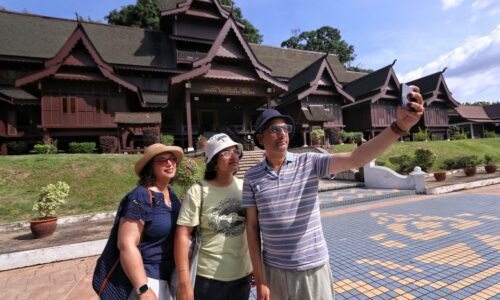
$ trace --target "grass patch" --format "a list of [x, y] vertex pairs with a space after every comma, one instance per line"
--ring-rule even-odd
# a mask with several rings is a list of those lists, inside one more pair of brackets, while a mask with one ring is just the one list
[[[122, 197], [136, 185], [137, 179], [132, 168], [141, 155], [91, 154], [57, 154], [53, 155], [22, 155], [0, 156], [0, 222], [9, 222], [30, 219], [32, 215], [31, 208], [42, 186], [62, 180], [68, 183], [71, 189], [67, 203], [59, 209], [58, 214], [60, 216], [107, 211], [114, 211]], [[438, 164], [446, 159], [462, 155], [476, 155], [483, 158], [486, 153], [500, 157], [500, 139], [496, 138], [469, 140], [394, 143], [379, 159], [389, 167], [394, 167], [389, 163], [388, 158], [406, 153], [413, 155], [415, 150], [419, 148], [430, 149], [436, 153]], [[351, 151], [356, 148], [355, 144], [335, 145], [333, 152], [339, 152]], [[204, 168], [203, 158], [195, 158], [199, 166], [198, 171], [198, 177], [202, 176]], [[183, 188], [173, 185], [178, 195], [182, 194]]]
[[[428, 149], [434, 152], [437, 156], [435, 164], [435, 168], [441, 164], [446, 159], [466, 155], [477, 155], [480, 159], [484, 158], [484, 154], [491, 154], [497, 157], [500, 157], [500, 139], [496, 138], [489, 138], [485, 139], [475, 139], [447, 141], [411, 142], [396, 142], [377, 159], [377, 161], [382, 161], [388, 167], [392, 169], [396, 168], [389, 162], [389, 158], [393, 156], [399, 156], [403, 154], [408, 154], [412, 156], [417, 148]], [[356, 148], [356, 144], [344, 144], [342, 145], [335, 145], [334, 149], [334, 153], [351, 151]]]
[[[133, 170], [135, 162], [139, 159], [141, 155], [89, 154], [55, 154], [53, 155], [36, 155], [0, 156], [0, 207], [0, 222], [9, 222], [21, 220], [29, 220], [33, 214], [31, 210], [34, 201], [42, 187], [50, 183], [54, 183], [60, 179], [70, 184], [70, 195], [66, 203], [58, 211], [59, 216], [115, 210], [119, 202], [126, 193], [136, 186], [138, 179]], [[198, 174], [202, 174], [204, 165], [200, 166]], [[197, 159], [197, 162], [202, 162], [202, 159]], [[176, 192], [179, 188], [174, 185]]]

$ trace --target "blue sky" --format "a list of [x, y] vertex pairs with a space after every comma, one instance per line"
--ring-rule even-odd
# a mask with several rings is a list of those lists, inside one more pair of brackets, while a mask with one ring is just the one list
[[[365, 68], [377, 69], [386, 66], [396, 59], [395, 69], [399, 79], [405, 82], [448, 68], [444, 75], [447, 83], [455, 98], [460, 102], [489, 101], [500, 101], [500, 1], [496, 0], [319, 0], [312, 1], [294, 0], [236, 0], [236, 5], [242, 9], [244, 17], [257, 27], [264, 36], [264, 44], [277, 46], [292, 35], [292, 30], [308, 31], [327, 25], [340, 29], [343, 40], [354, 46], [356, 58], [353, 64]], [[50, 0], [46, 1], [34, 0], [0, 0], [0, 7], [14, 11], [22, 11], [49, 16], [75, 19], [75, 12], [82, 16], [104, 21], [104, 16], [113, 9], [136, 2], [133, 0]]]

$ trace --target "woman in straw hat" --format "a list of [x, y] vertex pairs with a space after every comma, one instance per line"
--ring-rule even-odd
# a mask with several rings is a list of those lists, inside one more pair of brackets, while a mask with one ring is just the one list
[[[245, 229], [245, 211], [241, 208], [242, 194], [242, 180], [234, 177], [239, 167], [239, 161], [242, 155], [242, 145], [234, 142], [225, 134], [216, 134], [207, 141], [206, 150], [206, 168], [204, 178], [200, 185], [196, 184], [189, 189], [183, 202], [177, 223], [175, 243], [175, 259], [179, 276], [179, 284], [177, 290], [177, 300], [194, 299], [212, 300], [217, 299], [248, 299], [250, 291], [249, 275], [252, 270], [247, 244]], [[193, 284], [190, 279], [188, 253], [190, 235], [194, 227], [201, 225], [201, 247], [199, 253], [196, 278], [193, 290]]]
[[174, 192], [169, 186], [183, 157], [183, 152], [181, 148], [176, 146], [167, 146], [157, 143], [146, 148], [143, 155], [135, 165], [135, 172], [139, 178], [138, 185], [135, 189], [128, 193], [122, 209], [118, 235], [118, 247], [120, 251], [120, 261], [125, 272], [134, 288], [131, 293], [129, 299], [165, 299], [170, 296], [168, 282], [174, 266], [173, 251], [173, 246], [176, 223], [181, 204]]

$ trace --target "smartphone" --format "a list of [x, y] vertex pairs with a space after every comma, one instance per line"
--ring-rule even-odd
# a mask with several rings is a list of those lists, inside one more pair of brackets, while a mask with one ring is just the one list
[[411, 111], [415, 111], [409, 104], [410, 102], [414, 102], [416, 101], [414, 98], [408, 97], [408, 94], [412, 92], [412, 88], [406, 84], [401, 84], [401, 98], [400, 104], [403, 108]]

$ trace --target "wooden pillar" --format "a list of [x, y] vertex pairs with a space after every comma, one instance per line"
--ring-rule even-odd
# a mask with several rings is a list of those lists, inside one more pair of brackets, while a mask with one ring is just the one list
[[472, 122], [470, 125], [471, 136], [471, 140], [472, 139], [476, 138], [474, 136], [474, 130]]
[[5, 142], [1, 142], [0, 149], [0, 155], [7, 155], [8, 153], [7, 143]]
[[308, 146], [307, 142], [306, 129], [307, 128], [303, 128], [302, 130], [303, 134], [303, 147], [307, 147]]
[[271, 108], [271, 95], [267, 95], [267, 108]]
[[190, 83], [186, 83], [185, 98], [186, 117], [187, 133], [188, 146], [187, 151], [189, 152], [194, 151], [192, 135], [192, 127], [191, 108], [190, 97], [190, 93], [189, 86], [190, 88]]

